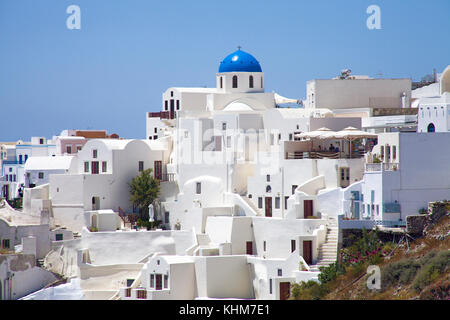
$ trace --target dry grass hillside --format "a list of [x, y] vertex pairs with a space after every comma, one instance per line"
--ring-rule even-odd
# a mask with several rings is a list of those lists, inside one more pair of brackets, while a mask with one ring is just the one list
[[[425, 235], [416, 239], [406, 237], [409, 241], [395, 242], [380, 242], [376, 231], [372, 231], [366, 234], [349, 248], [341, 250], [341, 263], [332, 265], [321, 272], [321, 284], [310, 282], [292, 286], [292, 299], [361, 300], [402, 300], [417, 299], [450, 300], [450, 218], [447, 212], [436, 224], [428, 227]], [[381, 288], [369, 290], [366, 283], [369, 277], [367, 270], [368, 265], [376, 265], [380, 267], [381, 273]]]

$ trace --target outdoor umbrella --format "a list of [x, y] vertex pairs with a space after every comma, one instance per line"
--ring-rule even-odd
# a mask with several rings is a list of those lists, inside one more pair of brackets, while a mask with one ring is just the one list
[[349, 149], [350, 159], [351, 157], [351, 142], [356, 139], [369, 138], [376, 138], [378, 134], [374, 134], [359, 130], [353, 127], [347, 127], [342, 130], [337, 132], [336, 131], [335, 138], [348, 140], [349, 142]]

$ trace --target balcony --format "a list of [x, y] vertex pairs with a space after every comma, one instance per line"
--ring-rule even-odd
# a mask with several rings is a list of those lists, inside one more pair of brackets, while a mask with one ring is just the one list
[[174, 111], [162, 111], [160, 112], [148, 112], [148, 117], [151, 118], [172, 119], [175, 119], [176, 117], [176, 112]]
[[372, 172], [391, 171], [395, 171], [399, 170], [399, 164], [397, 163], [366, 163], [365, 166], [365, 172]]
[[296, 151], [294, 152], [285, 152], [285, 160], [298, 159], [350, 159], [355, 159], [364, 157], [364, 151], [356, 151], [352, 152], [351, 156], [343, 152], [316, 151]]

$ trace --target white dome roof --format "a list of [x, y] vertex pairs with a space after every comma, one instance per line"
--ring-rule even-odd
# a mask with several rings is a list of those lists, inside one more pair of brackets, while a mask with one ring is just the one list
[[240, 102], [233, 102], [229, 104], [222, 110], [225, 111], [253, 111], [253, 109], [248, 105], [244, 103]]

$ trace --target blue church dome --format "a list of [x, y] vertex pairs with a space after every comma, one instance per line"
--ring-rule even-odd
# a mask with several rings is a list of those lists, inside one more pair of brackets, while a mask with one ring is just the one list
[[262, 72], [261, 67], [258, 61], [250, 54], [239, 49], [226, 57], [220, 64], [218, 73], [229, 72]]

